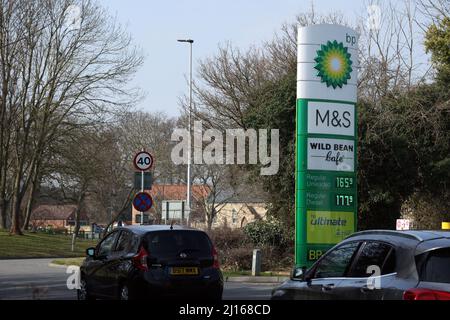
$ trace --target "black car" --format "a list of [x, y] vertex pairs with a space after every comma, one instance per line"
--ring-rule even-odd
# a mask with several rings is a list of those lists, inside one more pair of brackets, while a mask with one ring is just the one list
[[205, 232], [181, 226], [152, 225], [152, 226], [119, 227], [104, 237], [95, 248], [87, 249], [87, 257], [80, 269], [80, 288], [77, 295], [80, 300], [100, 298], [105, 299], [144, 299], [149, 298], [156, 299], [175, 298], [207, 300], [220, 300], [223, 292], [223, 278], [219, 265], [217, 253], [209, 237]]
[[294, 268], [290, 279], [272, 291], [272, 300], [310, 299], [317, 300], [325, 299], [330, 300], [348, 299], [355, 300], [379, 300], [383, 299], [402, 300], [450, 300], [450, 232], [440, 231], [382, 231], [367, 231], [355, 233], [330, 250], [308, 269], [304, 268]]

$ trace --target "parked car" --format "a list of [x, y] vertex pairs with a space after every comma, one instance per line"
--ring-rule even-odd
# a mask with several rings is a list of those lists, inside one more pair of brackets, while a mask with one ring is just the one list
[[450, 232], [440, 231], [386, 231], [381, 230], [359, 232], [352, 235], [331, 249], [308, 269], [304, 268], [294, 268], [290, 279], [272, 291], [272, 300], [309, 299], [320, 300], [324, 299], [331, 300], [345, 299], [358, 300], [379, 300], [384, 299], [403, 300], [450, 300]]
[[217, 253], [208, 235], [202, 231], [180, 226], [153, 225], [147, 226], [120, 227], [105, 236], [96, 247], [87, 249], [87, 257], [80, 269], [80, 288], [78, 292], [78, 299], [82, 300], [99, 298], [106, 299], [143, 299], [150, 298], [154, 299], [175, 298], [207, 300], [220, 300], [223, 292], [223, 278], [219, 265]]

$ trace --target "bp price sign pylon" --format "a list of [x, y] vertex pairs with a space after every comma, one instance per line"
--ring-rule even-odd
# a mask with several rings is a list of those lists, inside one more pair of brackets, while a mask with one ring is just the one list
[[309, 266], [329, 249], [355, 231], [357, 220], [357, 116], [356, 112], [357, 92], [357, 36], [354, 30], [338, 25], [315, 25], [298, 28], [297, 116], [296, 123], [296, 236], [295, 257], [297, 266]]

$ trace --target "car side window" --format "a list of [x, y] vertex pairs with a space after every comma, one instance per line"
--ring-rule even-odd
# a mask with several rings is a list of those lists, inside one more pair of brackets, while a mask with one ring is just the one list
[[379, 268], [381, 275], [390, 273], [394, 272], [395, 268], [395, 251], [390, 251], [394, 249], [389, 245], [385, 243], [372, 241], [374, 242], [366, 242], [363, 246], [357, 259], [349, 274], [350, 277], [369, 277], [374, 273], [371, 271], [368, 272], [369, 267]]
[[385, 261], [382, 270], [382, 275], [394, 273], [396, 272], [396, 252], [394, 248], [392, 248]]
[[119, 253], [123, 253], [129, 251], [130, 247], [130, 244], [132, 236], [130, 232], [124, 231], [122, 231], [118, 239], [114, 252]]
[[141, 243], [141, 238], [137, 235], [133, 234], [131, 238], [130, 250], [128, 251], [136, 253], [139, 249], [139, 247]]
[[359, 242], [352, 242], [341, 246], [333, 250], [328, 253], [319, 261], [314, 273], [314, 278], [322, 278], [341, 277], [345, 276], [345, 274], [351, 262], [354, 255], [360, 244]]
[[116, 239], [118, 235], [118, 232], [114, 232], [105, 238], [100, 244], [97, 251], [97, 256], [108, 256], [111, 252]]

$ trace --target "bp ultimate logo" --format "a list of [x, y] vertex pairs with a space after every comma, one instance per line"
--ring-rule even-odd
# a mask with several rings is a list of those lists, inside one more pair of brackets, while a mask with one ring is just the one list
[[315, 68], [318, 72], [317, 76], [321, 78], [321, 83], [326, 83], [327, 87], [332, 86], [335, 90], [337, 87], [341, 88], [346, 85], [348, 80], [351, 79], [352, 65], [351, 55], [348, 51], [348, 48], [344, 46], [342, 42], [338, 43], [335, 39], [334, 42], [328, 41], [326, 45], [322, 45], [320, 50], [317, 51], [317, 57], [315, 58], [316, 64]]

